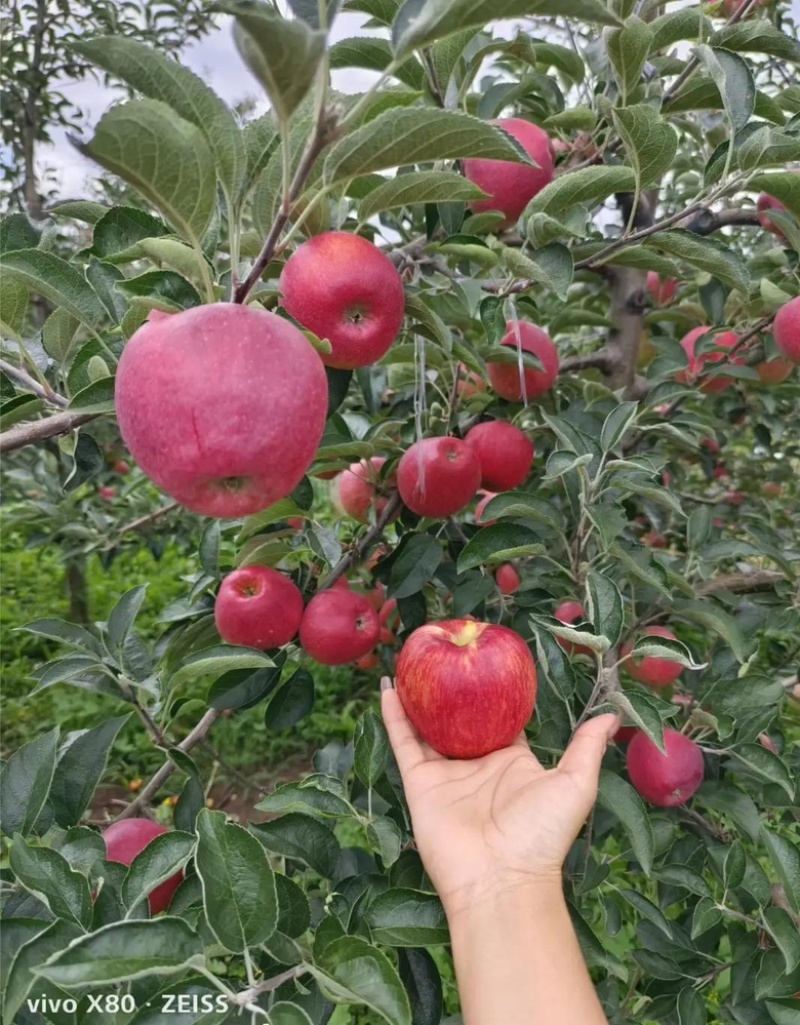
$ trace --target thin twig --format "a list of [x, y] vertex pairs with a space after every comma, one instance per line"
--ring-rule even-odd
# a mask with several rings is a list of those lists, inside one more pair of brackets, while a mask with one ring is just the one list
[[37, 381], [22, 368], [17, 367], [5, 360], [0, 359], [0, 370], [23, 390], [33, 394], [47, 403], [61, 409], [66, 409], [69, 403], [67, 399], [53, 391], [50, 387]]
[[10, 452], [50, 438], [68, 433], [76, 428], [96, 419], [101, 414], [75, 413], [65, 412], [32, 422], [18, 425], [0, 433], [0, 453]]
[[120, 529], [112, 540], [106, 545], [106, 550], [116, 547], [122, 538], [129, 533], [136, 532], [156, 522], [170, 513], [180, 508], [179, 502], [173, 502], [154, 511], [154, 512], [132, 521]]
[[338, 579], [352, 567], [360, 563], [364, 556], [374, 543], [381, 535], [390, 521], [400, 508], [402, 504], [399, 494], [395, 491], [388, 500], [385, 507], [378, 517], [375, 523], [364, 536], [353, 551], [342, 557], [318, 589], [318, 593], [332, 587]]

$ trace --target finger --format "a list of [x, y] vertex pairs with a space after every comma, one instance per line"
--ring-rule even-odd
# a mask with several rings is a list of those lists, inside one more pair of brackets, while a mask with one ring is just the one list
[[407, 717], [399, 697], [393, 688], [382, 690], [381, 698], [383, 719], [398, 766], [403, 777], [436, 753], [421, 741]]
[[602, 760], [609, 742], [619, 726], [620, 718], [614, 714], [604, 714], [588, 720], [577, 730], [560, 761], [559, 770], [571, 776], [582, 786], [588, 789], [596, 789]]

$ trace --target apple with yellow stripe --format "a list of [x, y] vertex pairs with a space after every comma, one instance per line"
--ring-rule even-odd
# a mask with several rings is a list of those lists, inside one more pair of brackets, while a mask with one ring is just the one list
[[461, 759], [479, 758], [510, 745], [532, 716], [537, 692], [537, 673], [529, 648], [519, 635], [507, 627], [463, 619], [426, 624], [414, 631], [406, 641], [397, 662], [395, 687], [408, 718], [426, 743], [446, 757]]

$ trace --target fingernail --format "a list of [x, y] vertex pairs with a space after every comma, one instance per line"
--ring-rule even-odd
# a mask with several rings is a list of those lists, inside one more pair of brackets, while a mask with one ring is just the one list
[[392, 679], [387, 676], [381, 678], [380, 684], [380, 688], [381, 692], [394, 689], [394, 685]]

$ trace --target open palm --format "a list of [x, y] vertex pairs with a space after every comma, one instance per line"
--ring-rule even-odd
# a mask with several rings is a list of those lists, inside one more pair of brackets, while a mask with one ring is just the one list
[[485, 892], [496, 892], [498, 887], [513, 887], [532, 879], [559, 878], [566, 854], [595, 801], [600, 764], [609, 739], [619, 722], [615, 715], [605, 715], [589, 720], [578, 730], [556, 769], [544, 769], [531, 751], [523, 734], [509, 747], [478, 759], [463, 761], [445, 759], [422, 741], [409, 723], [397, 693], [390, 688], [382, 693], [383, 716], [402, 777], [418, 848], [428, 872], [445, 906], [451, 909], [480, 898]]

